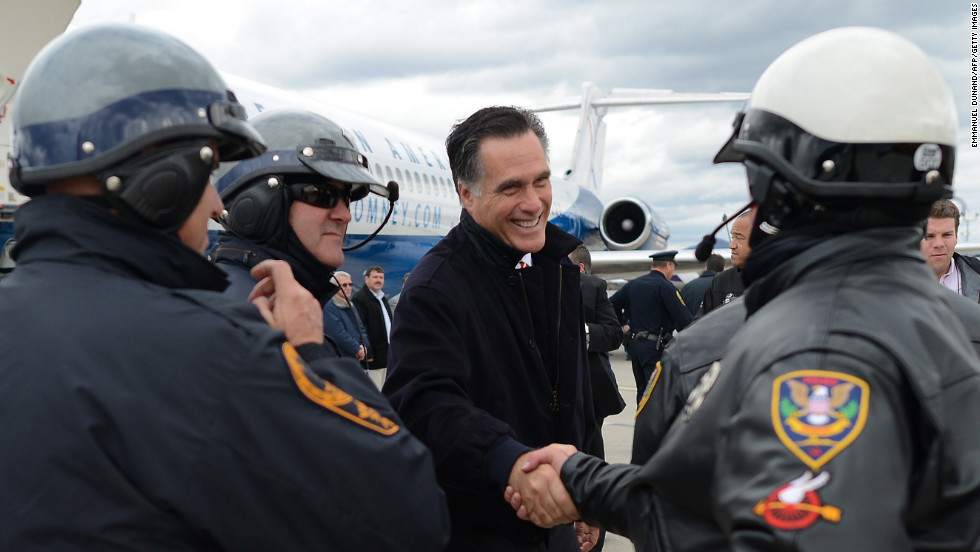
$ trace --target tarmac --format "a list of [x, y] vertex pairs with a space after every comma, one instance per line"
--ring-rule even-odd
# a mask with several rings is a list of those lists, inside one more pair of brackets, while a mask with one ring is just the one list
[[[606, 456], [606, 460], [611, 463], [629, 463], [632, 453], [632, 444], [635, 414], [636, 410], [636, 388], [630, 361], [626, 360], [626, 352], [621, 348], [609, 354], [611, 363], [621, 393], [626, 403], [626, 407], [621, 413], [605, 418], [602, 429]], [[607, 533], [603, 552], [635, 552], [635, 547], [627, 538], [611, 533]]]

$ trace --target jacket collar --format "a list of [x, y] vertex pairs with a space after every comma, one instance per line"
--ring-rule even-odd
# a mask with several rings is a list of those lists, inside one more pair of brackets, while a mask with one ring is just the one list
[[[823, 239], [815, 244], [793, 252], [784, 262], [777, 263], [763, 276], [754, 281], [747, 290], [745, 302], [750, 316], [780, 294], [799, 282], [812, 277], [818, 277], [827, 270], [838, 270], [842, 266], [890, 257], [899, 257], [924, 262], [920, 252], [921, 228], [907, 227], [888, 227], [857, 231]], [[755, 251], [749, 257], [750, 263]]]
[[26, 265], [34, 261], [49, 260], [95, 266], [108, 271], [133, 277], [173, 289], [200, 289], [220, 291], [227, 287], [228, 281], [224, 273], [183, 243], [173, 234], [162, 232], [110, 212], [101, 197], [86, 198], [63, 195], [37, 196], [21, 206], [16, 214], [15, 233], [17, 240], [13, 255], [18, 264]]
[[226, 231], [220, 232], [216, 244], [209, 254], [211, 262], [226, 261], [243, 265], [250, 269], [262, 261], [269, 259], [281, 259], [289, 264], [298, 282], [311, 292], [323, 306], [340, 289], [332, 280], [334, 268], [323, 265], [300, 244], [294, 233], [290, 230], [288, 239], [295, 239], [298, 245], [289, 248], [293, 250], [301, 250], [301, 254], [295, 255], [270, 247], [250, 242]]

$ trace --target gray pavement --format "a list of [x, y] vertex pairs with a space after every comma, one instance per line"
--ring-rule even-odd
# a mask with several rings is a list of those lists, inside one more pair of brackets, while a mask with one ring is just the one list
[[[606, 460], [611, 463], [629, 463], [631, 456], [634, 422], [636, 407], [636, 387], [631, 368], [631, 363], [627, 361], [625, 351], [621, 348], [610, 354], [612, 368], [616, 376], [620, 391], [626, 402], [626, 408], [619, 414], [605, 418], [603, 426], [603, 434], [606, 456]], [[613, 534], [608, 533], [603, 552], [634, 552], [635, 548], [629, 539]]]

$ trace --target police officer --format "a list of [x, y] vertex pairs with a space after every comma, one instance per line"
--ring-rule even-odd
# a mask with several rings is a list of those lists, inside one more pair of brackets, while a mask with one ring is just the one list
[[261, 113], [251, 121], [270, 148], [263, 155], [223, 167], [218, 171], [217, 188], [226, 207], [219, 220], [224, 228], [209, 255], [211, 260], [228, 274], [231, 282], [224, 294], [246, 299], [256, 283], [248, 271], [265, 259], [282, 259], [289, 263], [297, 280], [324, 305], [338, 288], [331, 280], [334, 270], [344, 263], [343, 243], [351, 216], [348, 204], [365, 197], [369, 192], [388, 198], [388, 190], [369, 172], [367, 159], [357, 151], [351, 138], [335, 123], [315, 113], [297, 110], [275, 110]]
[[630, 326], [626, 340], [630, 347], [632, 367], [637, 387], [638, 404], [659, 360], [664, 347], [671, 339], [674, 331], [682, 329], [692, 321], [692, 316], [680, 296], [679, 292], [671, 281], [676, 266], [675, 259], [677, 251], [672, 250], [651, 254], [651, 271], [647, 274], [633, 279], [609, 299], [621, 322]]
[[321, 305], [293, 278], [288, 264], [275, 260], [255, 266], [253, 273], [261, 282], [250, 303], [220, 297], [228, 280], [202, 256], [208, 244], [207, 220], [221, 212], [223, 204], [208, 178], [219, 161], [253, 158], [266, 148], [217, 72], [196, 52], [168, 35], [134, 26], [97, 26], [61, 36], [37, 54], [24, 76], [14, 117], [9, 179], [17, 190], [32, 197], [16, 214], [18, 269], [0, 284], [0, 346], [4, 365], [0, 385], [0, 439], [5, 447], [0, 459], [0, 542], [10, 550], [405, 550], [441, 550], [449, 536], [445, 498], [436, 483], [431, 453], [403, 429], [400, 421], [366, 377], [351, 372], [354, 361], [322, 358]]
[[[956, 123], [951, 93], [926, 55], [906, 39], [878, 29], [848, 28], [823, 32], [789, 49], [765, 71], [716, 162], [736, 161], [746, 165], [755, 214], [744, 302], [747, 318], [721, 358], [706, 371], [656, 453], [642, 466], [602, 466], [601, 461], [553, 445], [538, 455], [558, 469], [584, 520], [629, 535], [641, 550], [821, 550], [844, 547], [857, 550], [976, 550], [980, 539], [980, 437], [971, 421], [980, 416], [980, 360], [973, 349], [978, 318], [976, 305], [937, 286], [923, 286], [931, 275], [918, 251], [922, 221], [934, 200], [950, 196]], [[670, 523], [658, 500], [700, 522], [701, 531]], [[916, 87], [906, 86], [908, 74], [917, 74]]]

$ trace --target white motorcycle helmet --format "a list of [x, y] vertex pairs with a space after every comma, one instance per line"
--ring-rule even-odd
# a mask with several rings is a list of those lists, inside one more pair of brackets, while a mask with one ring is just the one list
[[948, 86], [928, 56], [912, 42], [892, 32], [874, 28], [852, 27], [826, 31], [800, 42], [778, 57], [760, 77], [744, 110], [736, 118], [733, 135], [715, 156], [715, 163], [740, 162], [746, 166], [751, 197], [759, 206], [753, 243], [781, 229], [828, 223], [857, 227], [913, 224], [927, 216], [929, 205], [938, 199], [951, 197], [957, 123], [954, 102]]

